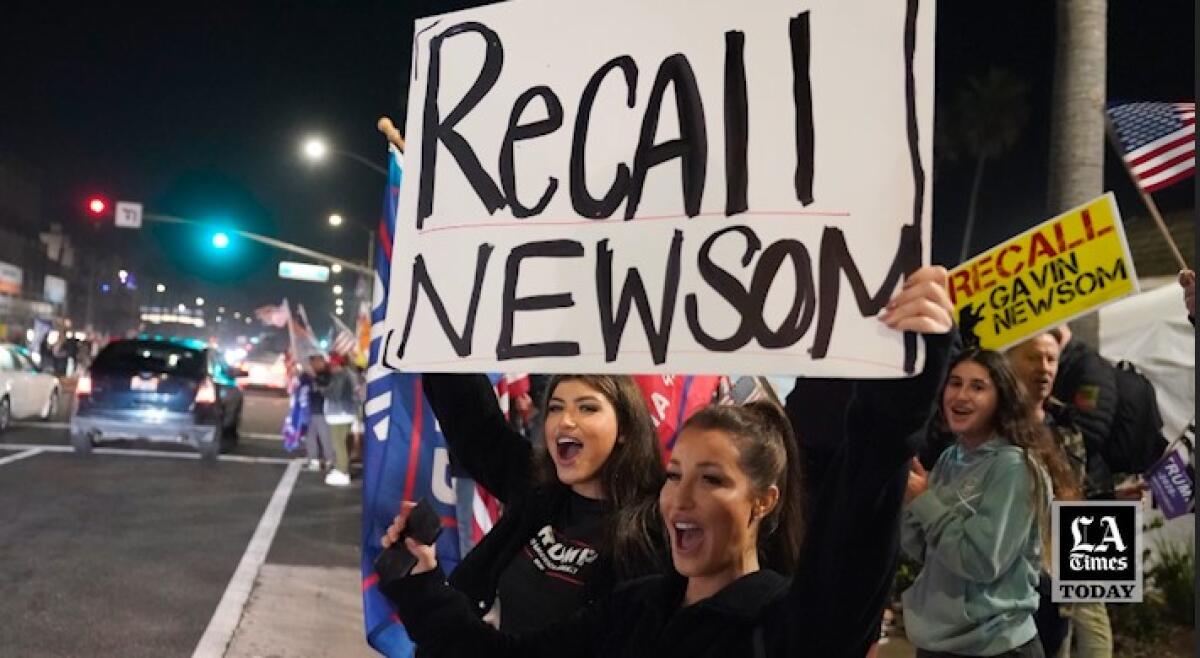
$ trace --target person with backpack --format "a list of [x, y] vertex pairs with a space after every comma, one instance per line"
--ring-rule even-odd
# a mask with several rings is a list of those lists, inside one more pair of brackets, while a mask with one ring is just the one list
[[[1060, 350], [1057, 330], [1036, 335], [1008, 350], [1007, 356], [1014, 374], [1024, 387], [1035, 418], [1046, 426], [1069, 467], [1065, 472], [1050, 471], [1055, 500], [1080, 500], [1097, 489], [1087, 479], [1087, 454], [1082, 432], [1075, 421], [1075, 409], [1051, 396], [1058, 368]], [[1077, 603], [1058, 605], [1050, 601], [1049, 577], [1044, 571], [1039, 585], [1040, 603], [1036, 618], [1040, 637], [1047, 656], [1086, 658], [1112, 658], [1113, 636], [1106, 605], [1100, 602]]]
[[1087, 459], [1085, 484], [1089, 488], [1088, 499], [1112, 499], [1114, 495], [1114, 472], [1106, 458], [1105, 448], [1112, 430], [1118, 399], [1115, 369], [1093, 348], [1080, 340], [1073, 340], [1071, 329], [1065, 324], [1057, 328], [1060, 350], [1058, 368], [1052, 389], [1052, 397], [1075, 407], [1075, 421], [1082, 431]]

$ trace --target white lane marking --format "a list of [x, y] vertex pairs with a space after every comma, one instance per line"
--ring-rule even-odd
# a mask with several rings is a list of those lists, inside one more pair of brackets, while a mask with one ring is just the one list
[[[70, 429], [70, 424], [65, 422], [14, 421], [11, 426], [15, 428], [44, 429], [51, 429], [55, 430]], [[275, 441], [282, 442], [281, 434], [272, 433], [246, 432], [239, 432], [239, 438], [264, 441]]]
[[[149, 457], [156, 458], [169, 458], [189, 460], [197, 460], [201, 458], [198, 453], [148, 450], [144, 449], [94, 447], [92, 453], [113, 456]], [[224, 462], [287, 465], [294, 463], [303, 463], [304, 459], [296, 458], [283, 458], [237, 455], [220, 455], [218, 459]], [[73, 452], [72, 446], [0, 443], [0, 450], [34, 450], [57, 453], [68, 453]]]
[[239, 439], [246, 439], [264, 441], [273, 441], [282, 443], [282, 436], [278, 433], [266, 433], [244, 432], [239, 431], [238, 435]]
[[70, 429], [70, 424], [66, 422], [23, 421], [15, 421], [11, 423], [11, 427], [50, 429]]
[[222, 658], [238, 625], [259, 571], [264, 563], [300, 471], [300, 461], [295, 461], [289, 465], [281, 479], [207, 627], [193, 653], [193, 658]]
[[6, 457], [0, 458], [0, 465], [4, 465], [23, 459], [34, 456], [42, 452], [44, 450], [39, 447], [33, 447]]

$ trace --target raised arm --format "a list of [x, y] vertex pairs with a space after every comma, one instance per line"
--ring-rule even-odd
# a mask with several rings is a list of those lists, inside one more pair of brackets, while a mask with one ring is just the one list
[[470, 476], [503, 502], [508, 503], [513, 493], [520, 490], [531, 478], [531, 444], [509, 426], [501, 411], [491, 382], [483, 375], [426, 374], [422, 378], [423, 389], [440, 425], [454, 460], [468, 472]]
[[813, 655], [864, 655], [878, 634], [880, 616], [889, 592], [899, 549], [898, 523], [912, 450], [907, 438], [925, 424], [949, 359], [953, 311], [945, 291], [945, 269], [929, 267], [916, 271], [894, 302], [886, 320], [893, 328], [925, 333], [926, 361], [922, 373], [909, 379], [857, 381], [845, 412], [844, 439], [828, 463], [827, 471], [819, 476], [820, 490], [810, 490], [810, 516], [806, 544], [788, 600], [797, 620], [796, 631], [813, 639]]

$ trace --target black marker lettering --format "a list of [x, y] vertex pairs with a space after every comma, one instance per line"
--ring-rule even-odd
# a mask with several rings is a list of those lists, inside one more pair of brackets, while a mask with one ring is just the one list
[[552, 257], [557, 258], [574, 258], [584, 256], [584, 251], [581, 243], [568, 240], [553, 240], [528, 243], [518, 246], [511, 251], [506, 263], [502, 307], [501, 328], [496, 350], [496, 356], [498, 360], [552, 356], [574, 356], [580, 353], [579, 343], [575, 342], [548, 342], [519, 345], [513, 345], [514, 322], [516, 313], [520, 311], [531, 311], [572, 307], [574, 303], [571, 293], [563, 293], [552, 295], [540, 295], [518, 298], [516, 292], [521, 262], [524, 258]]
[[605, 345], [605, 360], [610, 363], [616, 359], [632, 305], [636, 303], [641, 322], [650, 347], [654, 364], [661, 364], [665, 362], [675, 308], [681, 269], [681, 252], [684, 232], [675, 229], [668, 257], [660, 315], [662, 324], [656, 329], [649, 301], [641, 275], [636, 268], [629, 268], [622, 286], [615, 316], [612, 307], [612, 266], [613, 254], [606, 239], [598, 242], [596, 274], [597, 289], [602, 335]]
[[423, 289], [436, 315], [444, 333], [450, 341], [457, 355], [463, 358], [471, 354], [473, 330], [483, 281], [491, 253], [494, 249], [493, 245], [484, 243], [480, 245], [477, 251], [476, 271], [466, 319], [462, 333], [456, 332], [443, 303], [427, 271], [423, 255], [418, 255], [414, 261], [409, 307], [401, 341], [396, 354], [397, 358], [403, 358], [414, 320], [416, 308], [419, 302], [419, 292]]
[[592, 197], [587, 188], [584, 162], [589, 123], [594, 102], [600, 86], [608, 72], [618, 67], [624, 75], [627, 87], [626, 107], [633, 108], [635, 103], [638, 69], [633, 59], [625, 54], [608, 61], [593, 74], [582, 94], [574, 130], [570, 162], [570, 190], [573, 207], [580, 216], [592, 219], [609, 218], [624, 199], [628, 191], [631, 172], [625, 163], [618, 163], [614, 181], [605, 196], [598, 200]]
[[[439, 141], [446, 146], [490, 214], [504, 206], [504, 198], [489, 174], [485, 171], [470, 144], [454, 128], [482, 99], [496, 82], [503, 64], [504, 55], [499, 36], [492, 30], [479, 22], [465, 22], [451, 27], [431, 39], [429, 69], [422, 128], [422, 148], [417, 219], [417, 230], [423, 228], [424, 221], [433, 211], [437, 152]], [[483, 38], [485, 46], [485, 58], [478, 77], [466, 94], [443, 120], [438, 107], [441, 49], [444, 39], [468, 32], [476, 33]]]
[[[547, 187], [540, 199], [532, 209], [522, 205], [517, 197], [514, 166], [514, 142], [541, 136], [554, 132], [562, 125], [563, 113], [561, 104], [552, 90], [545, 86], [538, 86], [527, 90], [517, 98], [511, 112], [507, 130], [502, 143], [499, 160], [499, 170], [505, 196], [515, 218], [522, 218], [540, 214], [550, 201], [558, 186], [558, 178], [550, 177]], [[521, 115], [531, 100], [539, 96], [544, 102], [548, 118], [529, 124], [519, 124]]]
[[747, 156], [748, 130], [748, 110], [747, 89], [744, 54], [745, 34], [739, 31], [727, 31], [725, 35], [724, 104], [726, 190], [726, 217], [746, 211], [748, 207], [747, 195], [748, 181]]
[[[635, 216], [647, 175], [650, 168], [676, 158], [681, 159], [681, 181], [685, 214], [692, 218], [699, 213], [705, 181], [707, 158], [707, 141], [703, 105], [693, 71], [686, 57], [680, 53], [667, 57], [660, 65], [643, 118], [625, 214], [626, 221]], [[663, 98], [667, 84], [671, 84], [675, 97], [680, 137], [660, 144], [654, 144]]]

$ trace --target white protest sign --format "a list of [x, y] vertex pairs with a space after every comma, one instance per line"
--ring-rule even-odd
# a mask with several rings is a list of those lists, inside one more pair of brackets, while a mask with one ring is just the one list
[[884, 328], [874, 317], [897, 289], [903, 275], [929, 260], [934, 3], [852, 0], [764, 0], [747, 7], [713, 0], [619, 1], [602, 3], [508, 2], [416, 21], [403, 179], [394, 241], [383, 364], [408, 371], [770, 373], [849, 377], [898, 377], [922, 368], [919, 341]]

